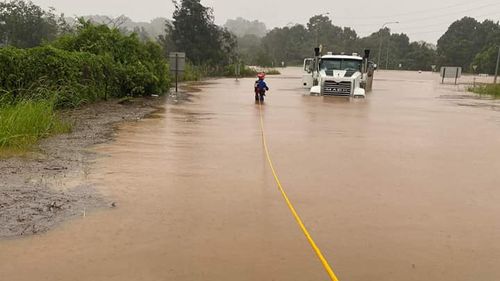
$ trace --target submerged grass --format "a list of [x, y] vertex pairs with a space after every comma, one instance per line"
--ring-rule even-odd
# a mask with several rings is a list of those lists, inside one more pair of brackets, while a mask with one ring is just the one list
[[495, 98], [500, 98], [500, 84], [484, 84], [486, 85], [481, 85], [474, 87], [469, 88], [469, 91], [482, 95], [489, 95], [494, 97]]
[[14, 104], [0, 105], [0, 155], [8, 155], [22, 153], [27, 151], [41, 139], [54, 134], [70, 132], [71, 128], [70, 124], [62, 121], [57, 115], [52, 101], [41, 101], [27, 100]]
[[267, 75], [280, 75], [281, 73], [279, 70], [275, 69], [268, 69], [266, 72]]

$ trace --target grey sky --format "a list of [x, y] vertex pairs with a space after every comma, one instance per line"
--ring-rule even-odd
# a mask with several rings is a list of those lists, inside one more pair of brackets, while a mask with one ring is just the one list
[[[397, 21], [401, 23], [389, 25], [394, 32], [406, 32], [412, 41], [424, 40], [433, 43], [444, 33], [451, 22], [464, 16], [471, 16], [481, 20], [488, 18], [496, 21], [500, 20], [500, 0], [440, 0], [423, 0], [415, 1], [393, 0], [369, 0], [347, 1], [322, 0], [306, 1], [267, 0], [202, 0], [203, 4], [214, 8], [217, 24], [224, 24], [227, 19], [240, 16], [251, 20], [256, 19], [264, 22], [269, 28], [296, 23], [305, 23], [312, 15], [330, 12], [335, 25], [353, 27], [361, 37], [379, 29], [384, 22]], [[59, 12], [64, 12], [67, 16], [96, 14], [114, 16], [124, 14], [137, 21], [148, 21], [156, 17], [164, 17], [171, 18], [174, 7], [170, 0], [148, 0], [134, 1], [112, 0], [89, 0], [81, 1], [59, 0], [32, 0], [43, 7], [53, 6]]]

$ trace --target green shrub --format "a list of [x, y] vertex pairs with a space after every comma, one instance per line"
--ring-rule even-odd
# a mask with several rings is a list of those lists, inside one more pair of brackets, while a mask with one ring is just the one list
[[[257, 71], [254, 69], [242, 64], [241, 66], [240, 64], [240, 73], [239, 77], [254, 77], [257, 75]], [[226, 66], [224, 70], [224, 76], [227, 77], [236, 77], [236, 72], [237, 64], [233, 64]]]
[[23, 101], [13, 105], [5, 105], [0, 107], [0, 151], [7, 149], [11, 149], [22, 151], [28, 149], [40, 139], [56, 133], [68, 132], [70, 129], [70, 125], [61, 121], [56, 115], [52, 101]]
[[60, 50], [50, 46], [27, 49], [16, 49], [12, 48], [0, 49], [0, 87], [4, 92], [3, 100], [11, 102], [25, 100], [54, 100], [57, 106], [65, 107], [70, 106], [77, 106], [83, 102], [90, 102], [106, 96], [108, 91], [113, 91], [106, 86], [110, 83], [105, 69], [112, 67], [112, 62], [103, 57], [96, 56], [88, 53], [70, 52]]
[[101, 57], [105, 57], [112, 62], [113, 67], [110, 68], [108, 75], [115, 75], [119, 97], [130, 95], [138, 96], [139, 95], [164, 94], [170, 87], [169, 69], [162, 52], [161, 46], [153, 42], [142, 43], [139, 39], [136, 34], [124, 35], [117, 29], [112, 29], [104, 25], [94, 25], [88, 22], [81, 21], [80, 26], [75, 34], [64, 36], [55, 41], [52, 45], [60, 49], [73, 52], [87, 52]]
[[0, 102], [13, 102], [25, 100], [54, 100], [56, 107], [74, 107], [81, 104], [111, 97], [161, 95], [168, 91], [170, 85], [168, 65], [162, 55], [162, 51], [159, 45], [151, 42], [143, 43], [134, 35], [128, 36], [122, 35], [118, 30], [109, 28], [105, 26], [94, 26], [90, 24], [83, 24], [75, 34], [63, 36], [51, 45], [29, 49], [4, 48], [0, 49], [0, 93], [3, 93]]
[[469, 88], [469, 91], [479, 94], [484, 95], [488, 95], [492, 96], [496, 98], [500, 98], [500, 84], [484, 84], [486, 85], [481, 85], [474, 87]]
[[202, 71], [200, 67], [197, 67], [190, 63], [186, 63], [185, 68], [185, 70], [182, 75], [182, 81], [199, 81], [202, 77], [203, 76]]
[[9, 47], [0, 49], [0, 152], [10, 149], [26, 150], [40, 139], [52, 134], [68, 131], [69, 127], [57, 118], [53, 108], [77, 107], [82, 104], [112, 97], [143, 96], [155, 94], [161, 95], [168, 91], [170, 86], [169, 69], [160, 46], [154, 42], [142, 43], [135, 35], [125, 36], [116, 29], [111, 29], [105, 26], [95, 26], [87, 22], [83, 22], [74, 34], [65, 35], [50, 45], [28, 49], [20, 49]]
[[[186, 65], [181, 81], [197, 81], [205, 77], [236, 77], [236, 65], [232, 64], [225, 67], [209, 66], [196, 66], [188, 62]], [[240, 70], [240, 77], [253, 77], [257, 75], [257, 71], [247, 66], [242, 66]]]

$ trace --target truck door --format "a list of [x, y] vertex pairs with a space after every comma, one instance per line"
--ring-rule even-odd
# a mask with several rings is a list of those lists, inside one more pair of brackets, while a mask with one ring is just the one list
[[304, 89], [305, 88], [311, 88], [313, 85], [313, 77], [314, 59], [312, 58], [307, 58], [304, 60], [303, 71], [302, 81]]

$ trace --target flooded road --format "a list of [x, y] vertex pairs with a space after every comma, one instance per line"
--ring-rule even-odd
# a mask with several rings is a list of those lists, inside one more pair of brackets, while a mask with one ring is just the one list
[[[288, 68], [283, 76], [267, 78], [271, 90], [263, 110], [265, 126], [272, 157], [284, 186], [311, 233], [341, 280], [357, 281], [376, 280], [439, 280], [443, 281], [496, 280], [500, 277], [500, 115], [498, 102], [471, 99], [454, 90], [454, 86], [441, 86], [435, 73], [378, 72], [372, 93], [363, 101], [308, 96], [300, 87], [300, 71]], [[327, 276], [285, 205], [266, 162], [260, 137], [259, 108], [253, 101], [253, 79], [222, 79], [205, 84], [185, 103], [168, 105], [153, 118], [121, 126], [116, 142], [95, 148], [103, 156], [95, 164], [88, 177], [107, 196], [117, 202], [117, 208], [88, 214], [44, 235], [0, 242], [0, 281], [35, 280], [114, 280], [118, 281], [165, 280], [185, 281], [204, 280], [327, 280]]]

